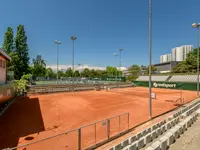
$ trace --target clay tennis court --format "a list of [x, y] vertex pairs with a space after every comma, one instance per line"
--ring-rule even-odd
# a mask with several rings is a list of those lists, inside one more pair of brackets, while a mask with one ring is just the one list
[[[129, 113], [130, 117], [129, 124], [128, 123], [128, 115], [126, 114], [121, 116], [120, 121], [120, 127], [118, 126], [119, 118], [114, 118], [111, 122], [111, 135], [122, 131], [141, 123], [149, 119], [148, 94], [148, 88], [140, 87], [131, 87], [127, 88], [112, 89], [109, 91], [89, 91], [69, 93], [58, 93], [43, 95], [36, 95], [17, 99], [0, 118], [0, 149], [8, 147], [12, 147], [35, 141], [67, 131], [96, 121], [126, 113]], [[157, 96], [156, 100], [153, 100], [153, 116], [156, 116], [177, 107], [180, 102], [176, 101], [182, 96], [185, 102], [188, 102], [196, 98], [196, 91], [182, 91], [178, 90], [162, 89], [155, 88], [153, 91]], [[27, 146], [25, 150], [42, 150], [46, 149], [51, 150], [73, 150], [78, 149], [78, 131], [73, 131], [73, 132], [35, 144]], [[82, 141], [81, 142], [81, 146], [83, 149], [107, 138], [107, 127], [104, 122], [97, 123], [96, 127], [92, 125], [88, 127], [83, 128], [81, 134]], [[96, 133], [95, 135], [94, 128], [96, 128]]]

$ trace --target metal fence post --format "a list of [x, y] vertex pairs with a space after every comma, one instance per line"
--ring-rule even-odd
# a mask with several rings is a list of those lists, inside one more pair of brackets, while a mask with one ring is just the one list
[[79, 128], [78, 131], [78, 150], [81, 150], [81, 128]]
[[96, 144], [96, 122], [95, 124], [95, 146]]
[[110, 137], [110, 120], [108, 118], [107, 123], [107, 134], [109, 140]]
[[129, 128], [129, 119], [130, 117], [128, 112], [128, 114], [128, 130]]
[[119, 117], [119, 133], [120, 131], [120, 115]]

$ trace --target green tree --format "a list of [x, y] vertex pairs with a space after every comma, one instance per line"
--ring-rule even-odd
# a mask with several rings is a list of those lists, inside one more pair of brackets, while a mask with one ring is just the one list
[[18, 57], [21, 60], [14, 63], [16, 63], [14, 69], [15, 78], [18, 79], [20, 79], [23, 74], [27, 74], [29, 70], [28, 67], [29, 69], [29, 51], [27, 42], [27, 38], [25, 30], [23, 25], [19, 25], [17, 28], [17, 33], [15, 39], [15, 53]]
[[33, 59], [33, 61], [32, 74], [37, 77], [41, 77], [45, 76], [46, 70], [46, 65], [44, 60], [43, 60], [41, 55], [37, 55], [35, 59]]
[[128, 68], [128, 74], [127, 79], [128, 81], [132, 81], [138, 78], [138, 76], [141, 72], [141, 67], [139, 67], [139, 66], [135, 64], [133, 65], [132, 66]]
[[58, 73], [58, 78], [64, 77], [65, 75], [64, 71], [63, 70], [59, 70]]
[[106, 77], [107, 76], [107, 72], [104, 70], [96, 70], [96, 77], [100, 77], [98, 78], [102, 77]]
[[13, 48], [14, 44], [14, 38], [13, 29], [10, 27], [8, 27], [6, 33], [5, 31], [3, 46], [2, 44], [3, 51], [4, 49], [6, 53], [9, 54], [11, 53], [9, 52], [13, 52], [13, 50], [14, 46]]
[[65, 77], [72, 77], [72, 70], [73, 69], [69, 68], [65, 71]]
[[188, 70], [188, 68], [186, 64], [185, 63], [184, 61], [182, 64], [182, 62], [178, 64], [177, 64], [175, 68], [173, 70], [174, 73], [186, 73]]
[[137, 75], [135, 76], [139, 75], [140, 71], [141, 73], [141, 68], [137, 65], [133, 64], [135, 65], [132, 65], [132, 66], [128, 68], [128, 71], [130, 75]]
[[117, 75], [118, 71], [116, 67], [107, 66], [106, 68], [107, 76], [109, 76], [110, 78], [110, 76], [114, 77], [118, 75], [118, 73]]
[[45, 75], [46, 77], [55, 78], [56, 76], [56, 75], [51, 68], [47, 68], [45, 71]]
[[[152, 65], [151, 68], [151, 74], [152, 74], [158, 69], [156, 67]], [[147, 72], [148, 74], [149, 72], [149, 67], [148, 65]]]
[[[14, 38], [13, 29], [10, 27], [8, 27], [6, 32], [5, 32], [3, 45], [2, 46], [3, 50], [12, 58], [12, 60], [14, 59], [14, 55], [13, 51], [14, 47]], [[13, 63], [11, 61], [7, 61], [6, 64], [8, 70], [11, 71], [12, 71], [13, 67]]]
[[178, 73], [194, 72], [197, 72], [197, 48], [195, 49], [191, 52], [187, 54], [187, 58], [182, 62], [181, 62], [173, 68], [173, 72]]
[[87, 68], [85, 68], [82, 73], [82, 77], [90, 77], [90, 70]]
[[74, 77], [79, 77], [80, 75], [79, 71], [77, 69], [74, 73]]
[[97, 77], [97, 71], [93, 69], [91, 70], [90, 71], [90, 77], [95, 78], [93, 77]]

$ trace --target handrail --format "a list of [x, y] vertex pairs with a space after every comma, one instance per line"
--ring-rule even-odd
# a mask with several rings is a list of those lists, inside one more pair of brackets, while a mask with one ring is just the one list
[[129, 122], [129, 112], [125, 113], [115, 116], [105, 119], [101, 120], [85, 125], [81, 126], [81, 127], [70, 130], [62, 133], [56, 134], [56, 135], [45, 138], [32, 142], [18, 146], [10, 148], [5, 148], [5, 150], [15, 150], [15, 149], [24, 147], [37, 143], [48, 140], [49, 139], [51, 139], [59, 136], [66, 135], [69, 133], [73, 132], [74, 131], [79, 131], [79, 130], [88, 126], [94, 125], [100, 122], [101, 122], [113, 119], [114, 118], [116, 118], [127, 114], [128, 116], [128, 124]]

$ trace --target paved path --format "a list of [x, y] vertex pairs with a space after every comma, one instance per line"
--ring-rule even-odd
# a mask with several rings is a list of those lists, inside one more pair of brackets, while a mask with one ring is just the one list
[[174, 144], [170, 146], [169, 150], [200, 150], [200, 117], [198, 117], [198, 120], [189, 128], [188, 128], [187, 132], [186, 130], [182, 136], [178, 139], [177, 140]]

